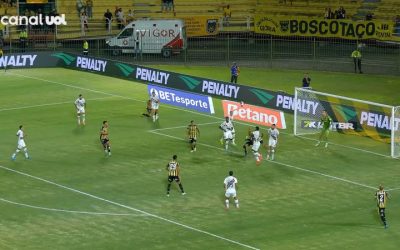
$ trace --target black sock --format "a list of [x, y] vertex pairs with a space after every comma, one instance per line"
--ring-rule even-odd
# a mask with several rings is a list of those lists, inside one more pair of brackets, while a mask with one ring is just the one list
[[169, 183], [167, 187], [167, 194], [171, 193], [170, 192], [171, 183]]
[[108, 152], [111, 152], [111, 149], [109, 145], [108, 148]]
[[181, 183], [179, 183], [179, 187], [182, 193], [184, 193], [184, 191], [183, 187]]

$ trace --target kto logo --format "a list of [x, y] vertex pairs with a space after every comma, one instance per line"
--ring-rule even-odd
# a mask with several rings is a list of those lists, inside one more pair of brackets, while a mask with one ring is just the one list
[[[340, 130], [355, 130], [356, 128], [356, 124], [352, 123], [338, 122], [332, 122], [331, 126], [331, 130], [335, 131], [339, 129]], [[323, 123], [319, 121], [306, 120], [302, 120], [301, 123], [301, 127], [305, 129], [319, 129], [323, 128]]]
[[45, 25], [56, 25], [58, 26], [63, 25], [67, 25], [65, 14], [63, 14], [59, 16], [43, 16], [42, 14], [38, 14], [40, 15], [27, 17], [28, 16], [4, 16], [0, 18], [0, 23], [6, 26], [9, 25], [17, 26], [18, 25], [29, 25], [34, 26], [47, 24]]

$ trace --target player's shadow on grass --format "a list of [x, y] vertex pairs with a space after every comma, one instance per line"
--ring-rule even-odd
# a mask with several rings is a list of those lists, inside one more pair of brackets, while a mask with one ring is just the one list
[[73, 134], [77, 135], [81, 135], [85, 133], [85, 126], [76, 126], [72, 131]]

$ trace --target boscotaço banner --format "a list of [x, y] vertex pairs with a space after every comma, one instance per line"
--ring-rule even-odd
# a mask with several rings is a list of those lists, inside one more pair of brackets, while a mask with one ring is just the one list
[[311, 17], [287, 16], [261, 15], [256, 15], [255, 18], [254, 24], [255, 33], [266, 34], [280, 36], [295, 36], [339, 38], [355, 40], [370, 39], [388, 41], [395, 41], [400, 42], [400, 36], [395, 31], [395, 23], [392, 21], [381, 21], [377, 20], [365, 21], [355, 21], [348, 19], [327, 19]]

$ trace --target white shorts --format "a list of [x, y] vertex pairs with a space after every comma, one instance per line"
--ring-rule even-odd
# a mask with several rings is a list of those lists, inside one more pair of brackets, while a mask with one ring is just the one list
[[84, 114], [85, 112], [85, 108], [83, 107], [79, 108], [77, 108], [77, 114]]
[[18, 143], [17, 147], [18, 149], [22, 149], [26, 147], [26, 145], [24, 141], [25, 140], [19, 140]]
[[225, 140], [232, 140], [233, 139], [232, 132], [231, 130], [227, 130], [226, 132], [225, 130], [223, 135]]
[[152, 103], [151, 106], [153, 110], [158, 110], [159, 108], [159, 103]]
[[260, 142], [256, 141], [257, 142], [253, 142], [252, 149], [254, 152], [258, 152], [259, 148], [261, 144]]
[[236, 195], [236, 190], [230, 190], [228, 189], [225, 194], [226, 198], [234, 197], [235, 199]]
[[269, 147], [276, 147], [277, 141], [278, 140], [275, 140], [271, 138], [270, 137], [268, 144]]

